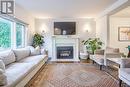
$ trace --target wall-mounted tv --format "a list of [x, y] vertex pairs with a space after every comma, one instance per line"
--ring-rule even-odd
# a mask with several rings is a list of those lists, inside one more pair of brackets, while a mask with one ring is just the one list
[[76, 33], [76, 22], [54, 22], [54, 35], [75, 35]]

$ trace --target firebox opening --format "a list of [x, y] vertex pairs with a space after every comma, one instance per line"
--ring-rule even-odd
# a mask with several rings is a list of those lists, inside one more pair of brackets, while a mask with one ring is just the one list
[[58, 46], [57, 49], [57, 59], [73, 59], [73, 46]]

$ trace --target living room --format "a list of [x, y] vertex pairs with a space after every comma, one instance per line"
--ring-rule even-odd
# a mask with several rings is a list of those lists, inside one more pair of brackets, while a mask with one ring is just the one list
[[129, 45], [130, 37], [130, 1], [128, 0], [82, 0], [84, 1], [78, 0], [28, 0], [0, 0], [1, 7], [0, 20], [0, 87], [129, 87], [130, 85], [130, 43]]

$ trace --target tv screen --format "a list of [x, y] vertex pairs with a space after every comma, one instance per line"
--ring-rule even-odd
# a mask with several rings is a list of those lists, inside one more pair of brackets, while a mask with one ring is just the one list
[[54, 22], [54, 34], [57, 35], [75, 35], [76, 33], [76, 22]]

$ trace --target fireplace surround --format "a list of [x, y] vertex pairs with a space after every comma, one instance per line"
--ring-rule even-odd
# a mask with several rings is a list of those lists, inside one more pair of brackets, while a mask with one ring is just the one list
[[52, 39], [52, 52], [53, 50], [52, 54], [53, 56], [51, 60], [52, 61], [79, 61], [79, 38], [70, 36], [53, 36]]

